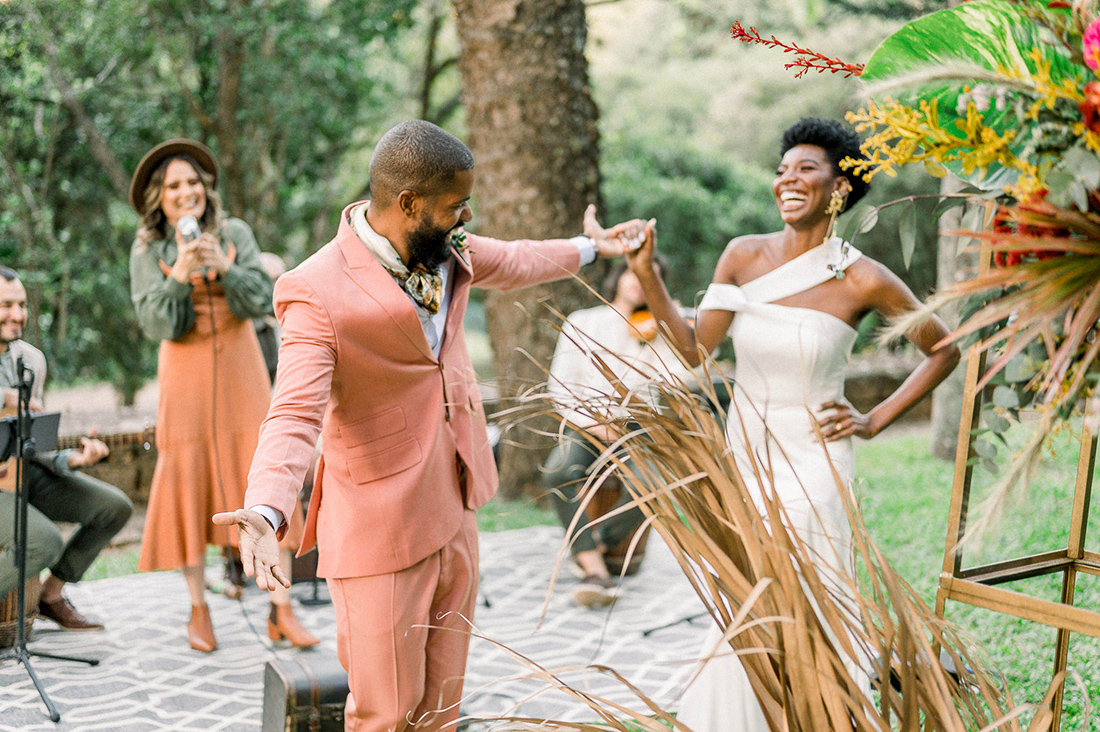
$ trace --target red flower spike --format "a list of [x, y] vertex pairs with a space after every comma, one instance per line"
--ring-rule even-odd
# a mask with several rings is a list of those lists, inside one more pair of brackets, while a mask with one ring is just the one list
[[820, 53], [778, 40], [774, 35], [769, 39], [763, 38], [751, 25], [747, 32], [738, 21], [731, 28], [731, 34], [734, 39], [747, 43], [761, 44], [770, 47], [782, 49], [786, 53], [794, 53], [797, 57], [795, 61], [784, 65], [785, 69], [800, 68], [794, 78], [799, 78], [812, 68], [820, 73], [827, 71], [831, 73], [843, 73], [845, 77], [860, 76], [864, 68], [863, 64], [852, 64], [845, 62], [838, 58], [830, 58]]
[[1046, 6], [1049, 9], [1071, 9], [1072, 7], [1071, 3], [1060, 0], [1051, 0], [1051, 2], [1048, 2]]

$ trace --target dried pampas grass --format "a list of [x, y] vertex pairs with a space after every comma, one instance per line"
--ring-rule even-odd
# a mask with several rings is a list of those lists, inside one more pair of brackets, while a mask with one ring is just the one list
[[[738, 466], [727, 446], [723, 422], [742, 418], [734, 407], [728, 416], [718, 407], [736, 386], [718, 377], [694, 393], [681, 383], [652, 382], [648, 388], [659, 393], [660, 409], [623, 386], [603, 354], [592, 356], [613, 386], [612, 392], [585, 400], [583, 408], [598, 420], [615, 408], [621, 437], [604, 451], [585, 489], [590, 493], [614, 472], [667, 545], [742, 663], [772, 731], [817, 732], [824, 730], [1022, 730], [1020, 715], [1036, 705], [1015, 705], [1004, 683], [967, 638], [932, 611], [891, 567], [871, 538], [846, 485], [833, 473], [851, 525], [856, 576], [828, 568], [837, 564], [818, 557], [803, 538], [790, 529], [786, 509], [771, 489], [771, 466], [750, 458], [747, 467]], [[573, 689], [573, 693], [591, 707], [598, 725], [503, 717], [498, 721], [505, 726], [571, 729], [689, 729], [639, 691], [634, 690], [651, 711], [644, 715]], [[554, 410], [544, 393], [534, 390], [505, 416], [513, 423]], [[1026, 729], [1033, 731], [1050, 729], [1049, 694]], [[525, 659], [533, 674], [557, 688], [570, 688], [561, 677]], [[877, 696], [867, 698], [865, 674], [890, 682], [876, 684]], [[754, 500], [753, 484], [766, 487], [760, 508]], [[954, 675], [944, 665], [963, 670]]]

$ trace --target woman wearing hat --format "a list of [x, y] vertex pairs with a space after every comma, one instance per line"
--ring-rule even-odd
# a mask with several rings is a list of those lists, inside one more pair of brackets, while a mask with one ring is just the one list
[[[224, 215], [216, 192], [217, 166], [210, 150], [195, 141], [176, 139], [157, 145], [140, 161], [131, 183], [130, 201], [142, 218], [130, 256], [131, 294], [143, 333], [160, 343], [158, 359], [159, 399], [156, 438], [158, 457], [153, 479], [138, 570], [182, 569], [193, 602], [187, 637], [193, 648], [210, 653], [217, 645], [205, 596], [204, 569], [207, 545], [237, 544], [235, 529], [227, 536], [209, 520], [212, 514], [242, 506], [258, 431], [269, 405], [270, 383], [251, 319], [271, 313], [272, 285], [260, 263], [258, 247], [247, 223]], [[314, 645], [319, 641], [301, 626], [291, 610], [289, 592], [282, 588], [274, 594], [268, 632], [274, 641], [285, 637], [298, 646]], [[289, 570], [289, 547], [300, 542], [302, 519], [294, 516], [284, 545], [284, 571]], [[186, 238], [177, 227], [181, 219], [193, 216], [202, 235]]]

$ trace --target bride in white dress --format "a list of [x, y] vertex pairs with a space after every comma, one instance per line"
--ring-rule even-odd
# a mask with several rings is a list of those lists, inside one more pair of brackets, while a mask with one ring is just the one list
[[[699, 310], [694, 328], [680, 316], [652, 262], [656, 244], [655, 220], [648, 225], [645, 243], [627, 258], [643, 286], [651, 311], [671, 332], [681, 353], [694, 366], [730, 333], [736, 358], [734, 403], [726, 437], [739, 464], [751, 453], [773, 470], [771, 485], [783, 503], [793, 528], [824, 561], [835, 556], [835, 568], [851, 572], [850, 533], [844, 505], [829, 464], [847, 484], [855, 472], [852, 437], [872, 438], [940, 383], [959, 362], [956, 346], [935, 347], [949, 331], [934, 317], [906, 335], [927, 357], [893, 394], [864, 415], [855, 410], [843, 397], [844, 375], [860, 320], [872, 310], [893, 318], [921, 305], [906, 285], [890, 271], [830, 234], [834, 217], [865, 194], [868, 184], [838, 168], [844, 157], [860, 157], [858, 137], [838, 121], [806, 118], [785, 131], [773, 191], [785, 227], [780, 232], [735, 238], [725, 249]], [[712, 659], [684, 696], [678, 719], [697, 732], [767, 732], [768, 726], [739, 660], [728, 653]], [[715, 628], [701, 652], [709, 653], [720, 640], [722, 629]], [[815, 418], [826, 440], [827, 450], [814, 435]], [[754, 472], [745, 469], [741, 474], [749, 481]]]

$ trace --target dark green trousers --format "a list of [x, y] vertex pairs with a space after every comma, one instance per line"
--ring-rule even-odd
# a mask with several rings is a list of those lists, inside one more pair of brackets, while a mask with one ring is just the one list
[[[26, 565], [28, 578], [49, 567], [52, 575], [65, 582], [76, 582], [81, 578], [100, 552], [127, 522], [133, 510], [132, 503], [121, 490], [104, 482], [75, 471], [56, 472], [29, 460], [26, 467], [29, 484], [29, 496]], [[0, 596], [6, 595], [17, 585], [18, 578], [13, 552], [15, 501], [15, 494], [0, 490]], [[54, 521], [79, 524], [78, 528], [66, 543]]]
[[[547, 490], [560, 522], [567, 530], [579, 510], [581, 491], [600, 452], [582, 435], [572, 428], [566, 427], [563, 438], [548, 457], [543, 467], [542, 484]], [[611, 548], [629, 537], [644, 521], [644, 513], [636, 506], [593, 527], [582, 510], [575, 529], [575, 539], [570, 546], [572, 554], [595, 549], [601, 544]], [[633, 499], [625, 489], [614, 508], [618, 509]]]

